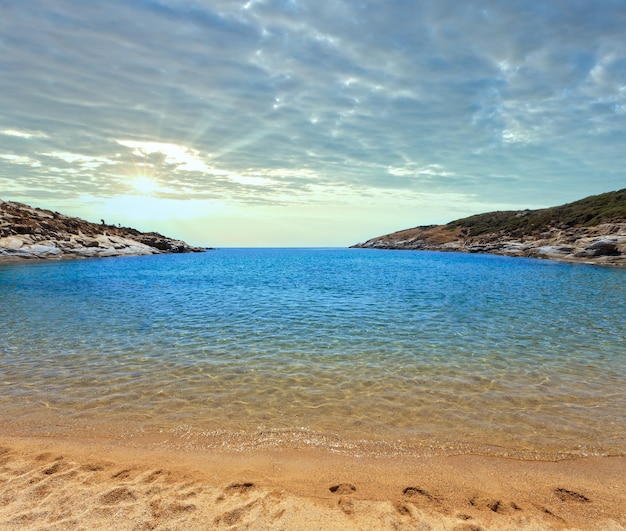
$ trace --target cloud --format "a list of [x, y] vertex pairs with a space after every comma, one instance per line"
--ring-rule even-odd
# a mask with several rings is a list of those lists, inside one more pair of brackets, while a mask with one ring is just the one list
[[10, 129], [7, 129], [0, 131], [0, 134], [8, 136], [27, 139], [34, 138], [46, 138], [47, 136], [46, 134], [40, 131], [22, 131]]
[[177, 171], [187, 171], [207, 173], [214, 173], [200, 158], [197, 151], [186, 147], [170, 143], [152, 142], [145, 142], [125, 140], [116, 140], [119, 144], [133, 149], [133, 154], [142, 157], [157, 153], [163, 155], [165, 164], [169, 164], [177, 166]]
[[3, 159], [11, 164], [30, 166], [34, 168], [42, 167], [40, 162], [29, 157], [11, 154], [0, 154], [0, 159]]

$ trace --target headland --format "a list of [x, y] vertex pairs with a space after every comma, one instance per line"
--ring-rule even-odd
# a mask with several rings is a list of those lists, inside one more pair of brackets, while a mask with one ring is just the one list
[[100, 224], [89, 222], [79, 218], [66, 216], [57, 212], [32, 207], [22, 203], [0, 200], [0, 261], [12, 260], [82, 258], [198, 252], [203, 252], [207, 249], [192, 246], [180, 240], [169, 238], [154, 232], [144, 233], [131, 228], [107, 224], [103, 219]]
[[626, 189], [594, 196], [561, 206], [537, 210], [499, 211], [480, 214], [441, 225], [420, 226], [376, 237], [353, 246], [357, 248], [440, 251], [495, 254], [499, 255], [538, 258], [605, 265], [626, 266]]

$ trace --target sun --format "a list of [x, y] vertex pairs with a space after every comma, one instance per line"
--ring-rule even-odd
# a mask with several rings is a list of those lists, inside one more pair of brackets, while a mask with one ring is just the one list
[[158, 185], [151, 178], [144, 176], [140, 176], [130, 181], [131, 186], [138, 192], [144, 195], [149, 195], [158, 189]]

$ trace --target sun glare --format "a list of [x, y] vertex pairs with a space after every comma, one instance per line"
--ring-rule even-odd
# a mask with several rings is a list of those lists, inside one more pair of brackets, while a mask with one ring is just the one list
[[155, 191], [159, 186], [151, 179], [147, 177], [143, 176], [134, 179], [130, 182], [131, 186], [138, 192], [142, 194], [148, 195]]

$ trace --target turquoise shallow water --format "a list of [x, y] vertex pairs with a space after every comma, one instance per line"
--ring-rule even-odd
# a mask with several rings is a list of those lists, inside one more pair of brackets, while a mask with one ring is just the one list
[[569, 455], [626, 455], [626, 270], [493, 256], [347, 249], [227, 249], [198, 254], [0, 265], [0, 412], [6, 433], [160, 438], [174, 445], [246, 447], [318, 445], [349, 451], [481, 452], [534, 457]]

